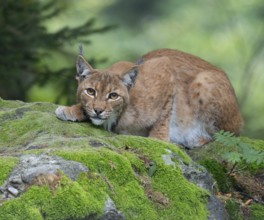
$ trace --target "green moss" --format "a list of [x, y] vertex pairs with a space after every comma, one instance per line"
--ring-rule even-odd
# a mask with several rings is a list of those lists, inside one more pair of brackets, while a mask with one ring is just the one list
[[[126, 146], [130, 148], [130, 152], [141, 155], [147, 155], [150, 160], [156, 161], [157, 165], [157, 170], [151, 181], [154, 190], [162, 193], [168, 197], [170, 202], [170, 207], [164, 208], [159, 214], [159, 216], [163, 216], [164, 219], [176, 218], [181, 219], [186, 219], [186, 212], [188, 216], [193, 216], [194, 219], [205, 219], [208, 214], [205, 204], [208, 198], [208, 194], [204, 191], [189, 182], [183, 177], [180, 169], [176, 169], [171, 166], [164, 165], [164, 161], [160, 155], [169, 153], [164, 149], [168, 149], [182, 158], [185, 163], [189, 163], [191, 160], [187, 154], [186, 154], [175, 145], [147, 138], [128, 136], [123, 136], [121, 135], [111, 139], [111, 141], [114, 145], [119, 147]], [[142, 174], [146, 170], [145, 166], [129, 154], [123, 154], [124, 156], [128, 155], [128, 158], [132, 158], [131, 166], [137, 167], [137, 170], [141, 170]], [[115, 140], [120, 140], [118, 145]], [[197, 209], [193, 209], [194, 203]]]
[[230, 192], [232, 184], [231, 183], [227, 176], [227, 171], [225, 167], [222, 164], [215, 160], [202, 160], [204, 161], [200, 161], [200, 164], [204, 166], [212, 175], [213, 177], [217, 182], [219, 190], [224, 193]]
[[[169, 197], [169, 206], [159, 204], [155, 201], [148, 198], [148, 195], [139, 179], [135, 178], [134, 169], [145, 175], [147, 171], [144, 162], [138, 158], [138, 146], [134, 148], [135, 144], [130, 138], [130, 152], [120, 148], [123, 144], [119, 143], [120, 150], [114, 151], [110, 149], [101, 148], [70, 152], [62, 151], [56, 151], [55, 154], [69, 160], [78, 161], [86, 165], [97, 178], [91, 177], [87, 186], [84, 181], [81, 181], [84, 188], [91, 190], [91, 182], [95, 181], [95, 187], [100, 181], [100, 190], [103, 194], [108, 194], [114, 201], [118, 209], [122, 210], [127, 219], [157, 219], [162, 215], [164, 219], [173, 217], [183, 219], [187, 216], [196, 219], [205, 219], [208, 214], [205, 204], [208, 198], [208, 194], [200, 188], [189, 182], [183, 177], [180, 169], [165, 165], [161, 157], [158, 153], [165, 152], [162, 145], [158, 145], [154, 147], [155, 150], [150, 150], [146, 143], [146, 149], [142, 148], [144, 153], [151, 152], [148, 159], [157, 161], [157, 170], [151, 181], [154, 191], [160, 192]], [[151, 140], [145, 142], [149, 144], [155, 142]], [[157, 211], [159, 206], [162, 206], [161, 210]], [[140, 140], [135, 137], [136, 143]]]
[[[156, 160], [163, 161], [161, 155], [163, 154], [167, 154], [169, 153], [165, 150], [167, 149], [171, 150], [174, 153], [181, 157], [183, 161], [187, 164], [191, 161], [190, 157], [182, 150], [176, 145], [171, 143], [165, 142], [159, 140], [148, 138], [133, 136], [118, 135], [116, 137], [109, 139], [110, 143], [114, 143], [114, 146], [118, 147], [122, 147], [126, 146], [131, 147], [134, 149], [139, 149], [143, 154], [151, 156], [153, 160]], [[118, 141], [119, 143], [115, 142]]]
[[257, 220], [264, 219], [264, 207], [263, 205], [254, 203], [255, 204], [253, 204], [250, 206], [251, 210], [251, 214], [249, 220]]
[[[56, 118], [54, 113], [52, 117], [50, 113], [33, 111], [24, 112], [22, 117], [14, 120], [9, 120], [1, 124], [1, 132], [0, 147], [7, 146], [14, 147], [23, 146], [27, 144], [28, 140], [32, 140], [36, 139], [40, 136], [44, 135], [52, 137], [56, 135], [67, 138], [67, 137], [76, 138], [81, 137], [96, 136], [108, 133], [99, 129], [91, 129], [91, 126], [87, 123], [83, 123], [63, 122]], [[0, 117], [4, 117], [4, 115]]]
[[[153, 206], [146, 196], [144, 191], [139, 182], [135, 179], [134, 172], [128, 159], [125, 157], [115, 152], [108, 149], [101, 148], [93, 151], [88, 150], [85, 152], [57, 152], [56, 154], [70, 160], [73, 160], [81, 162], [84, 164], [95, 174], [97, 173], [100, 178], [90, 178], [88, 185], [81, 181], [85, 185], [87, 189], [98, 191], [97, 184], [94, 184], [95, 188], [92, 189], [90, 183], [96, 181], [95, 183], [100, 182], [100, 190], [104, 191], [104, 194], [109, 194], [114, 201], [118, 209], [122, 210], [125, 214], [128, 219], [134, 219], [136, 214], [143, 217], [138, 219], [147, 219], [150, 215], [153, 219], [157, 218], [156, 212]], [[102, 179], [106, 183], [102, 185]]]
[[79, 218], [83, 218], [87, 216], [102, 212], [104, 205], [99, 202], [97, 198], [93, 197], [92, 194], [84, 190], [77, 182], [73, 182], [65, 178], [60, 185], [62, 186], [57, 189], [56, 194], [50, 201], [49, 203], [44, 206], [42, 210], [47, 220], [72, 218], [74, 219]]
[[114, 201], [118, 209], [122, 211], [125, 215], [127, 219], [157, 219], [158, 217], [157, 213], [155, 210], [155, 208], [147, 198], [143, 189], [135, 179], [119, 185], [118, 181], [112, 180], [101, 174], [92, 172], [89, 172], [87, 177], [84, 175], [81, 176], [78, 181], [82, 186], [85, 189], [94, 195], [99, 200], [105, 197], [106, 194], [110, 196]]
[[130, 161], [132, 168], [133, 169], [135, 173], [142, 175], [146, 175], [147, 173], [146, 166], [143, 160], [139, 159], [139, 156], [134, 153], [130, 152], [123, 152], [122, 154]]
[[21, 101], [10, 101], [4, 100], [0, 98], [0, 112], [3, 111], [4, 111], [15, 108], [20, 107], [24, 105], [25, 105], [25, 103]]
[[157, 219], [159, 218], [159, 214], [155, 208], [154, 204], [149, 200], [142, 186], [135, 180], [130, 182], [129, 182], [122, 186], [123, 187], [118, 187], [118, 186], [115, 182], [113, 187], [117, 190], [113, 198], [115, 202], [118, 209], [122, 210], [127, 220], [128, 219]]
[[78, 179], [78, 182], [86, 192], [88, 192], [95, 198], [99, 201], [105, 201], [107, 196], [107, 194], [109, 194], [111, 193], [111, 189], [107, 182], [105, 180], [103, 176], [97, 173], [89, 171], [89, 173], [87, 174], [81, 174]]
[[[34, 186], [29, 189], [24, 195], [19, 198], [8, 201], [3, 204], [0, 210], [1, 219], [35, 219], [57, 220], [72, 219], [78, 219], [87, 217], [87, 216], [102, 212], [104, 207], [104, 203], [100, 203], [99, 200], [90, 193], [84, 190], [80, 184], [72, 181], [66, 177], [64, 175], [61, 180], [60, 185], [53, 193], [47, 186]], [[103, 201], [106, 200], [106, 195], [105, 198]]]
[[10, 173], [17, 164], [19, 160], [18, 158], [12, 157], [1, 157], [0, 160], [0, 184], [1, 186], [8, 177]]
[[193, 184], [187, 181], [182, 175], [180, 169], [171, 169], [171, 166], [164, 165], [159, 167], [152, 179], [153, 190], [156, 190], [162, 193], [169, 198], [169, 208], [165, 208], [161, 209], [161, 216], [163, 216], [163, 219], [207, 219], [208, 215], [209, 214], [205, 205], [208, 199], [209, 193]]
[[0, 209], [0, 219], [7, 220], [41, 220], [43, 219], [41, 214], [38, 208], [30, 206], [29, 204], [24, 203], [23, 199], [22, 198], [18, 198], [20, 199], [13, 200], [4, 204], [3, 205]]
[[238, 202], [237, 202], [233, 199], [228, 199], [230, 200], [226, 201], [226, 208], [229, 218], [229, 220], [243, 220], [243, 217], [240, 211], [240, 207]]

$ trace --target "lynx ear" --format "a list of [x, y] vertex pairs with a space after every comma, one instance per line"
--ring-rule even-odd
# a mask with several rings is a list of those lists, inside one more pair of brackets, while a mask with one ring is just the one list
[[138, 74], [138, 67], [136, 66], [134, 67], [124, 74], [122, 80], [123, 82], [128, 88], [129, 89], [134, 85]]
[[76, 78], [79, 82], [86, 78], [92, 71], [93, 69], [84, 58], [82, 55], [79, 55], [77, 59], [76, 64], [77, 73]]

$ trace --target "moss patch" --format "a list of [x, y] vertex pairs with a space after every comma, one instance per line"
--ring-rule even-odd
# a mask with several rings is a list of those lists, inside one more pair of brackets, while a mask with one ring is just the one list
[[8, 177], [10, 173], [17, 164], [19, 160], [18, 158], [12, 157], [0, 157], [0, 184], [1, 186]]
[[10, 202], [3, 205], [0, 209], [0, 219], [17, 220], [27, 219], [28, 220], [43, 220], [42, 216], [38, 209], [29, 205], [24, 203], [23, 199], [18, 199], [14, 202]]
[[[76, 126], [76, 124], [69, 122], [61, 122], [56, 120], [59, 120], [55, 118], [55, 114], [52, 118], [50, 113], [33, 111], [23, 113], [23, 118], [20, 118], [2, 123], [1, 134], [0, 146], [18, 147], [27, 145], [29, 140], [34, 140], [38, 138], [43, 135], [47, 135], [50, 137], [58, 135], [64, 138], [68, 138], [69, 137], [78, 139], [78, 137], [96, 136], [99, 134], [103, 134], [104, 132], [98, 129], [93, 129], [86, 123], [81, 123]], [[0, 117], [5, 117], [5, 114], [1, 114]]]
[[188, 182], [181, 174], [179, 170], [172, 169], [168, 166], [161, 166], [153, 177], [153, 189], [163, 193], [163, 194], [169, 198], [169, 206], [173, 210], [167, 209], [162, 209], [161, 212], [165, 219], [189, 219], [185, 216], [193, 216], [192, 219], [206, 219], [209, 213], [206, 208], [203, 204], [207, 201], [209, 195], [206, 191], [198, 189], [198, 187], [193, 184]]
[[255, 204], [251, 205], [251, 214], [249, 220], [257, 220], [264, 219], [264, 206], [260, 204]]
[[230, 192], [232, 184], [227, 176], [227, 172], [226, 168], [222, 164], [215, 160], [204, 160], [199, 163], [206, 168], [207, 168], [210, 173], [211, 173], [213, 177], [217, 182], [219, 190], [220, 191], [223, 193], [225, 193]]
[[[128, 219], [158, 219], [161, 215], [164, 219], [174, 217], [180, 219], [187, 215], [195, 219], [203, 219], [207, 217], [208, 213], [205, 205], [208, 198], [208, 194], [200, 188], [189, 182], [183, 177], [180, 169], [176, 169], [171, 166], [164, 165], [164, 163], [157, 152], [164, 152], [164, 148], [160, 145], [157, 149], [148, 155], [149, 159], [157, 161], [157, 171], [151, 179], [151, 183], [153, 191], [161, 193], [169, 199], [169, 205], [158, 204], [157, 200], [150, 199], [141, 182], [140, 177], [136, 178], [134, 173], [139, 171], [140, 175], [146, 175], [147, 171], [144, 163], [138, 158], [136, 154], [132, 154], [131, 152], [137, 152], [138, 148], [133, 148], [134, 144], [138, 142], [135, 137], [135, 143], [130, 139], [130, 153], [120, 147], [118, 152], [103, 148], [90, 151], [90, 150], [79, 152], [74, 152], [58, 151], [53, 153], [66, 159], [80, 162], [90, 168], [93, 173], [98, 175], [89, 180], [89, 184], [94, 181], [100, 180], [101, 184], [100, 190], [108, 194], [114, 201], [118, 209], [122, 210]], [[145, 140], [146, 147], [148, 141], [153, 142], [153, 140]], [[141, 153], [146, 153], [143, 147]], [[81, 182], [89, 188], [83, 181]], [[193, 208], [194, 204], [196, 208]]]
[[[102, 212], [105, 203], [100, 202], [92, 193], [85, 191], [79, 183], [71, 181], [71, 180], [64, 176], [61, 181], [59, 187], [55, 191], [51, 191], [48, 186], [33, 186], [23, 195], [19, 198], [5, 202], [0, 209], [0, 215], [1, 219], [35, 219], [59, 220], [70, 219], [78, 219], [93, 215], [94, 214]], [[105, 198], [106, 201], [106, 195]]]
[[243, 220], [243, 217], [240, 211], [240, 206], [238, 202], [237, 202], [233, 199], [229, 199], [226, 203], [226, 209], [228, 213], [229, 217], [230, 220]]

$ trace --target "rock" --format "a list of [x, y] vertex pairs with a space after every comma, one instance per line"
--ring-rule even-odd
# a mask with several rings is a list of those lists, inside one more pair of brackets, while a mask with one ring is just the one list
[[[56, 176], [58, 176], [58, 171], [61, 171], [73, 180], [76, 180], [80, 173], [84, 172], [88, 172], [89, 169], [80, 163], [73, 161], [68, 161], [56, 156], [50, 156], [43, 154], [39, 155], [22, 155], [20, 158], [20, 162], [10, 175], [4, 186], [2, 191], [6, 191], [8, 196], [10, 192], [13, 196], [17, 196], [20, 192], [24, 192], [27, 186], [31, 185], [37, 182], [41, 185], [40, 181], [44, 181], [44, 183], [52, 184], [57, 179]], [[36, 178], [42, 177], [43, 180]]]
[[165, 163], [166, 164], [176, 166], [175, 162], [173, 162], [173, 158], [176, 159], [182, 171], [184, 176], [191, 182], [211, 192], [210, 196], [208, 200], [207, 207], [210, 212], [209, 220], [213, 220], [215, 219], [220, 220], [224, 220], [228, 219], [228, 217], [223, 204], [221, 202], [214, 194], [213, 185], [214, 185], [214, 181], [209, 173], [205, 168], [198, 164], [194, 162], [189, 163], [185, 164], [178, 155], [173, 153], [168, 149], [165, 150], [170, 154], [168, 154], [162, 155], [163, 159]]
[[152, 139], [133, 136], [117, 135], [98, 128], [86, 122], [82, 123], [63, 121], [57, 119], [54, 112], [57, 106], [49, 103], [26, 103], [18, 101], [7, 101], [0, 99], [0, 219], [122, 219], [225, 219], [226, 215], [222, 205], [217, 198], [213, 196], [212, 185], [212, 180], [204, 168], [198, 165], [181, 149], [175, 145]]
[[106, 202], [105, 205], [104, 214], [98, 219], [103, 220], [124, 220], [125, 218], [122, 213], [123, 212], [121, 212], [117, 210], [115, 205], [113, 201], [110, 197], [108, 197]]
[[8, 192], [15, 196], [17, 196], [19, 193], [19, 191], [15, 188], [11, 186], [8, 186], [7, 189]]

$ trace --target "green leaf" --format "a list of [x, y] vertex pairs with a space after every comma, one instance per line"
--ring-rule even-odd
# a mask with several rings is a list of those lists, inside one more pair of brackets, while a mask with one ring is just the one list
[[237, 146], [238, 144], [239, 142], [240, 144], [240, 140], [239, 138], [234, 136], [234, 135], [235, 134], [228, 131], [226, 132], [222, 130], [220, 131], [214, 135], [215, 140], [220, 143], [221, 143], [226, 146], [229, 147]]
[[244, 153], [243, 158], [246, 162], [247, 163], [255, 163], [259, 164], [264, 163], [264, 153], [253, 149], [249, 149]]
[[235, 163], [239, 163], [241, 160], [243, 156], [241, 153], [235, 152], [227, 152], [229, 153], [225, 153], [223, 156], [228, 162]]
[[150, 164], [150, 166], [148, 174], [151, 178], [152, 177], [156, 171], [157, 167], [157, 166], [155, 161], [151, 161]]
[[242, 142], [239, 142], [238, 144], [239, 148], [240, 148], [246, 153], [247, 150], [252, 149], [250, 145], [246, 143]]
[[240, 152], [230, 152], [225, 154], [224, 157], [228, 162], [233, 163], [239, 163], [242, 159], [245, 163], [250, 164], [255, 163], [259, 164], [264, 163], [264, 152], [253, 149], [249, 144], [245, 143], [238, 137], [237, 137], [232, 133], [228, 131], [227, 132], [222, 130], [220, 131], [214, 135], [215, 140], [227, 147], [234, 147], [236, 146]]

